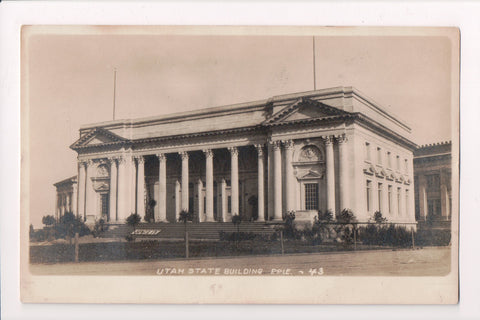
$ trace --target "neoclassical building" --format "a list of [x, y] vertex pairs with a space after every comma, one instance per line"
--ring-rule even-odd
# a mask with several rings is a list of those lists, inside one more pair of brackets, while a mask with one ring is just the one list
[[69, 178], [65, 179], [54, 184], [55, 189], [56, 187], [55, 210], [55, 217], [57, 220], [67, 212], [77, 215], [77, 175]]
[[258, 101], [148, 118], [111, 121], [86, 125], [80, 128], [79, 139], [70, 147], [78, 153], [78, 176], [75, 212], [90, 223], [102, 217], [112, 223], [124, 221], [131, 213], [150, 214], [155, 222], [177, 222], [181, 210], [193, 211], [196, 222], [215, 221], [223, 222], [231, 220], [232, 215], [239, 214], [245, 220], [268, 221], [280, 221], [287, 212], [294, 210], [298, 220], [312, 220], [319, 210], [330, 210], [337, 214], [344, 208], [350, 208], [360, 221], [366, 221], [379, 209], [389, 221], [411, 223], [415, 222], [413, 171], [413, 152], [416, 146], [410, 139], [410, 128], [401, 120], [352, 87], [337, 87], [321, 90], [276, 96]]
[[425, 145], [421, 146], [414, 151], [415, 188], [416, 208], [416, 217], [418, 221], [425, 221], [450, 222], [452, 209], [452, 186], [451, 182], [452, 174], [452, 145], [451, 141], [443, 142]]

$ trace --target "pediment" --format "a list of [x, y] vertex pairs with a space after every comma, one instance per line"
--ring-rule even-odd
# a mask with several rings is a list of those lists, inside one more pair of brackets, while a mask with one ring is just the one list
[[264, 124], [272, 124], [289, 122], [293, 122], [301, 120], [319, 119], [328, 117], [337, 116], [348, 114], [348, 112], [327, 105], [320, 102], [309, 99], [302, 98], [300, 99], [276, 113], [264, 121]]
[[70, 147], [75, 150], [79, 148], [100, 146], [108, 144], [112, 144], [123, 143], [128, 140], [115, 134], [105, 129], [101, 128], [95, 128], [85, 134]]
[[304, 174], [301, 178], [302, 179], [317, 179], [322, 178], [323, 175], [316, 171], [310, 170]]

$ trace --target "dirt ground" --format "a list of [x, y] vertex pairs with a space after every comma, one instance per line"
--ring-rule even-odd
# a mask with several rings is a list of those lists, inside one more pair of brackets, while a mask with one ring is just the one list
[[190, 275], [247, 275], [251, 276], [260, 275], [271, 275], [296, 276], [313, 275], [336, 276], [340, 275], [351, 276], [441, 276], [450, 273], [450, 263], [451, 249], [447, 247], [429, 247], [414, 249], [393, 249], [323, 253], [294, 254], [280, 255], [231, 257], [218, 258], [184, 259], [114, 262], [93, 262], [50, 264], [30, 264], [30, 271], [36, 275], [150, 275], [167, 276]]

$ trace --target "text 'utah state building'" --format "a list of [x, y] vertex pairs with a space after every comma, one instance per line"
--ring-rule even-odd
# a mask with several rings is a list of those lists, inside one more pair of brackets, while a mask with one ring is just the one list
[[413, 151], [416, 146], [410, 139], [410, 128], [402, 121], [350, 86], [277, 96], [265, 100], [142, 119], [112, 121], [83, 126], [80, 130], [80, 138], [70, 147], [78, 153], [78, 176], [68, 180], [75, 184], [60, 201], [69, 205], [69, 209], [89, 222], [103, 218], [111, 222], [123, 222], [132, 212], [143, 216], [150, 212], [155, 222], [177, 222], [181, 210], [193, 211], [196, 222], [213, 221], [231, 221], [232, 215], [239, 214], [245, 220], [265, 221], [269, 220], [280, 221], [287, 212], [294, 210], [298, 220], [312, 220], [319, 210], [330, 210], [337, 214], [344, 208], [351, 209], [359, 221], [368, 221], [378, 209], [390, 222], [415, 223], [413, 171]]

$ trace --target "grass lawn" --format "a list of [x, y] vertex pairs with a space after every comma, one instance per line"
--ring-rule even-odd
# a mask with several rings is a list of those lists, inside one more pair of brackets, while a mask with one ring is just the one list
[[[140, 242], [112, 242], [84, 243], [79, 245], [79, 261], [85, 262], [160, 259], [185, 258], [185, 245], [183, 241], [142, 241]], [[245, 240], [237, 244], [233, 241], [190, 241], [189, 246], [190, 258], [207, 257], [281, 254], [281, 245], [279, 241], [261, 241]], [[67, 243], [58, 243], [50, 245], [30, 246], [30, 263], [57, 263], [74, 261], [74, 246]], [[353, 250], [353, 246], [346, 246], [334, 243], [314, 245], [308, 242], [297, 240], [285, 240], [284, 245], [284, 253], [302, 253], [325, 252]], [[357, 245], [357, 250], [379, 249], [379, 246], [373, 246]]]

